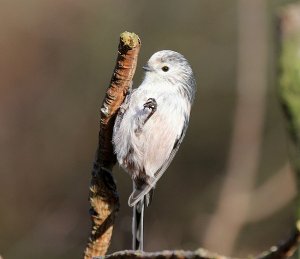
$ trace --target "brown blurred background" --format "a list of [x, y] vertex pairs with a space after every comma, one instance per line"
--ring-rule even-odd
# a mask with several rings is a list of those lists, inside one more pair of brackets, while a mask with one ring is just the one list
[[[142, 38], [142, 47], [134, 83], [135, 87], [141, 82], [143, 74], [141, 67], [154, 52], [163, 49], [171, 49], [183, 53], [193, 66], [198, 85], [198, 90], [187, 135], [175, 159], [157, 186], [153, 203], [146, 213], [146, 251], [181, 248], [193, 250], [201, 246], [229, 255], [246, 256], [255, 254], [269, 247], [288, 235], [294, 216], [293, 200], [296, 192], [292, 173], [288, 166], [287, 141], [284, 122], [276, 96], [276, 44], [274, 15], [280, 6], [291, 1], [277, 0], [236, 0], [216, 1], [206, 0], [174, 1], [118, 0], [114, 1], [102, 0], [95, 1], [47, 0], [9, 1], [1, 1], [0, 14], [0, 171], [0, 254], [6, 258], [81, 258], [90, 230], [88, 195], [91, 168], [97, 144], [100, 105], [114, 66], [119, 34], [125, 30], [137, 33]], [[115, 227], [110, 252], [131, 248], [131, 211], [126, 202], [131, 190], [131, 178], [116, 166], [115, 174], [121, 201], [121, 208]]]

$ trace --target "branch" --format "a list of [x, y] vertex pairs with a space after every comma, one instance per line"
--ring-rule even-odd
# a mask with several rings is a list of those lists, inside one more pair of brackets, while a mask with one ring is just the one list
[[98, 148], [94, 164], [90, 186], [89, 198], [91, 206], [90, 212], [92, 223], [92, 229], [84, 255], [84, 259], [89, 259], [95, 256], [104, 256], [110, 244], [115, 216], [119, 208], [119, 200], [116, 185], [113, 177], [111, 171], [116, 162], [111, 141], [115, 116], [126, 95], [136, 69], [137, 59], [141, 44], [138, 36], [133, 33], [125, 32], [120, 35], [120, 41], [118, 49], [118, 55], [115, 68], [100, 111], [100, 126]]
[[[114, 253], [105, 257], [107, 259], [170, 259], [168, 258], [177, 259], [234, 259], [234, 258], [221, 255], [208, 251], [201, 248], [195, 251], [186, 251], [180, 250], [170, 251], [152, 252], [154, 253], [129, 250], [126, 250]], [[259, 259], [283, 259], [292, 256], [299, 245], [300, 241], [300, 221], [298, 221], [290, 235], [287, 239], [276, 246], [273, 246], [268, 250], [252, 258]], [[100, 257], [96, 257], [93, 259], [103, 259]]]
[[[127, 250], [119, 252], [114, 253], [105, 257], [107, 259], [165, 259], [169, 258], [176, 259], [231, 259], [231, 258], [216, 254], [200, 248], [201, 249], [199, 249], [195, 251], [185, 251], [181, 250], [169, 251], [167, 250], [159, 252], [143, 252], [139, 251]], [[98, 259], [102, 259], [99, 256]]]
[[297, 221], [290, 235], [287, 239], [276, 246], [271, 247], [268, 251], [264, 252], [260, 255], [255, 258], [259, 259], [278, 259], [291, 257], [295, 252], [299, 246], [300, 242], [300, 221]]

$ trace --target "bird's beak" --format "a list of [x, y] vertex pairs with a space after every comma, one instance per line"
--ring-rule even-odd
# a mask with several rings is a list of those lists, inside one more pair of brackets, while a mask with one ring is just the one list
[[147, 72], [151, 71], [154, 69], [150, 68], [148, 64], [147, 63], [144, 67], [143, 65], [143, 69]]

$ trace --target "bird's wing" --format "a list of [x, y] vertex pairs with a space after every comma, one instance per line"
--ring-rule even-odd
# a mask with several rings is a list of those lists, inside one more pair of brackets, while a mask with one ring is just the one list
[[123, 118], [124, 114], [128, 108], [130, 103], [131, 94], [136, 90], [130, 89], [129, 90], [123, 102], [120, 107], [115, 120], [114, 127], [114, 131], [118, 130], [120, 126], [120, 124]]
[[168, 158], [162, 166], [154, 173], [154, 177], [150, 178], [147, 183], [140, 188], [133, 191], [129, 198], [128, 203], [129, 206], [132, 207], [138, 203], [151, 189], [155, 187], [155, 185], [160, 178], [161, 178], [163, 174], [169, 166], [180, 146], [186, 133], [186, 132], [188, 125], [188, 120], [186, 117], [182, 131], [180, 135], [175, 141], [173, 148]]

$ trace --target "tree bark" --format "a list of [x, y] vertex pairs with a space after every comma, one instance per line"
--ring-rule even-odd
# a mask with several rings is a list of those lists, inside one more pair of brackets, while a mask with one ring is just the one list
[[141, 44], [139, 37], [133, 33], [125, 32], [120, 35], [120, 41], [118, 49], [118, 55], [115, 68], [100, 111], [100, 126], [98, 147], [92, 172], [92, 177], [90, 186], [89, 199], [91, 205], [90, 212], [92, 223], [92, 228], [86, 249], [85, 248], [84, 259], [90, 259], [96, 256], [104, 256], [110, 244], [113, 228], [114, 220], [119, 209], [119, 200], [116, 185], [113, 177], [111, 171], [116, 162], [115, 154], [113, 153], [112, 138], [113, 127], [116, 114], [125, 97], [128, 90], [132, 83], [132, 79], [135, 72], [139, 52]]

